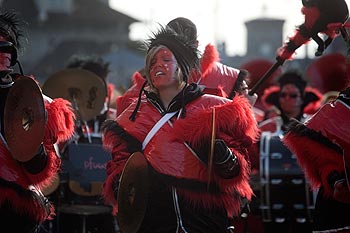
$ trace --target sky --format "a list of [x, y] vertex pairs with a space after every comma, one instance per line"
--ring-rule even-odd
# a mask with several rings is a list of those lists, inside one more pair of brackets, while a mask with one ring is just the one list
[[[302, 5], [301, 0], [244, 0], [240, 1], [234, 0], [174, 0], [170, 1], [166, 0], [110, 0], [110, 6], [114, 9], [137, 19], [142, 22], [131, 25], [130, 30], [131, 30], [130, 37], [132, 40], [141, 39], [145, 39], [149, 36], [151, 31], [156, 29], [159, 23], [164, 25], [174, 18], [181, 16], [191, 19], [197, 26], [199, 44], [202, 51], [207, 43], [212, 43], [225, 42], [227, 55], [244, 55], [246, 51], [246, 33], [245, 22], [256, 18], [265, 17], [285, 20], [283, 31], [283, 37], [286, 41], [288, 36], [292, 35], [296, 26], [303, 23], [303, 16], [300, 11]], [[309, 46], [313, 46], [311, 42]]]

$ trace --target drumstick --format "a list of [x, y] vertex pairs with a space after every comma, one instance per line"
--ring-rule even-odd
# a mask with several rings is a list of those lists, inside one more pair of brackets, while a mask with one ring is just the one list
[[252, 96], [263, 83], [264, 82], [276, 71], [279, 66], [283, 65], [284, 61], [278, 60], [277, 60], [275, 64], [271, 67], [270, 68], [258, 81], [251, 89], [248, 94]]
[[209, 190], [210, 185], [211, 181], [211, 177], [213, 162], [214, 151], [215, 141], [215, 134], [216, 136], [215, 127], [215, 107], [213, 107], [212, 123], [212, 127], [211, 142], [210, 151], [208, 161], [208, 177], [207, 190]]

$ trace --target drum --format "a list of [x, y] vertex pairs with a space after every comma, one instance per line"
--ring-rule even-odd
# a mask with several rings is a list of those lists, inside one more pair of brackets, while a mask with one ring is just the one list
[[71, 193], [69, 200], [69, 204], [98, 204], [102, 203], [100, 196], [102, 192], [102, 185], [106, 178], [106, 171], [105, 171], [107, 162], [111, 159], [110, 153], [103, 149], [101, 144], [94, 144], [82, 143], [78, 144], [72, 143], [67, 146], [63, 162], [63, 170], [67, 175], [69, 192]]
[[283, 144], [281, 140], [283, 136], [270, 133], [271, 132], [263, 132], [261, 136], [260, 149], [260, 206], [263, 222], [270, 222], [281, 223], [285, 222], [306, 223], [312, 221], [312, 213], [314, 206], [315, 195], [310, 189], [308, 181], [306, 180], [303, 172], [299, 166], [295, 155], [291, 153], [287, 147]]
[[59, 231], [67, 233], [76, 232], [100, 232], [106, 233], [115, 232], [115, 219], [112, 215], [112, 207], [104, 204], [102, 197], [102, 187], [106, 177], [106, 164], [111, 158], [110, 153], [103, 149], [102, 144], [80, 143], [72, 143], [67, 145], [63, 157], [63, 161], [62, 168], [63, 172], [66, 176], [67, 183], [64, 200], [58, 207], [58, 213]]

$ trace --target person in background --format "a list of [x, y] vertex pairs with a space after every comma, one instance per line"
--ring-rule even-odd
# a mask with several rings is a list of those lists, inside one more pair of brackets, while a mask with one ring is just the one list
[[[241, 78], [237, 80], [241, 72], [240, 70], [223, 64], [220, 62], [219, 53], [215, 47], [212, 44], [208, 44], [205, 49], [200, 59], [200, 70], [192, 70], [189, 79], [189, 83], [195, 82], [199, 85], [204, 86], [203, 92], [207, 94], [211, 94], [231, 99], [234, 97], [237, 92], [235, 88], [241, 86], [245, 79]], [[198, 48], [199, 42], [197, 39], [197, 26], [190, 20], [183, 17], [179, 17], [170, 21], [166, 26], [172, 29], [177, 33], [185, 35], [187, 42]], [[139, 72], [135, 72], [132, 79], [133, 85], [124, 95], [117, 98], [117, 114], [120, 114], [132, 101], [138, 97], [138, 94], [145, 80], [145, 75], [142, 73], [143, 69]], [[251, 103], [255, 103], [257, 96], [256, 94], [252, 95], [246, 95]], [[247, 74], [246, 70], [242, 72], [241, 76], [246, 78]]]
[[313, 217], [313, 232], [350, 232], [350, 187], [349, 182], [350, 150], [349, 139], [350, 131], [349, 113], [350, 105], [350, 86], [338, 95], [336, 99], [326, 104], [309, 120], [303, 123], [294, 119], [288, 129], [283, 141], [297, 157], [298, 161], [310, 183], [313, 190], [317, 191], [317, 195]]
[[[115, 109], [112, 109], [109, 105], [114, 88], [108, 81], [109, 67], [110, 64], [102, 59], [101, 57], [93, 55], [73, 55], [68, 61], [66, 67], [68, 69], [82, 69], [92, 73], [102, 80], [107, 90], [103, 107], [98, 115], [86, 122], [87, 127], [80, 127], [77, 124], [75, 138], [61, 145], [62, 155], [63, 162], [69, 163], [69, 157], [74, 155], [69, 153], [69, 144], [90, 145], [91, 154], [92, 154], [90, 158], [99, 163], [104, 164], [108, 161], [100, 159], [97, 157], [103, 158], [105, 157], [100, 150], [96, 150], [94, 147], [100, 148], [102, 144], [102, 139], [101, 126], [106, 119], [115, 119]], [[86, 210], [82, 207], [83, 213], [92, 213], [86, 221], [86, 228], [88, 232], [92, 230], [97, 233], [114, 233], [117, 231], [116, 220], [114, 216], [109, 212], [101, 212], [98, 214], [94, 213], [93, 209], [98, 210], [98, 206], [103, 205], [101, 193], [91, 196], [80, 196], [72, 190], [69, 190], [73, 192], [66, 192], [62, 201], [72, 200], [72, 203], [77, 203], [77, 206], [81, 205], [85, 206]], [[77, 226], [75, 223], [80, 221], [81, 215], [62, 214], [57, 223], [63, 232], [72, 233], [81, 228], [73, 228]], [[61, 175], [63, 179], [70, 179], [72, 174], [78, 172], [78, 169], [63, 169]], [[79, 153], [86, 153], [87, 149], [82, 146]], [[84, 180], [82, 177], [79, 181], [79, 185], [83, 184]], [[97, 183], [97, 180], [100, 179], [102, 183], [104, 178], [100, 178], [96, 178], [94, 182]], [[87, 84], [93, 80], [86, 80]], [[92, 76], [87, 76], [86, 78], [94, 77]], [[78, 207], [76, 212], [80, 212]], [[75, 139], [75, 143], [71, 141]], [[85, 87], [82, 82], [82, 87]], [[92, 192], [92, 189], [88, 190]], [[100, 93], [105, 93], [101, 91]]]
[[[145, 93], [127, 108], [113, 121], [106, 121], [104, 128], [104, 144], [112, 153], [113, 159], [107, 164], [107, 177], [104, 187], [104, 194], [105, 200], [119, 210], [117, 204], [119, 180], [122, 172], [131, 155], [140, 152], [149, 165], [149, 173], [150, 187], [147, 197], [147, 207], [141, 224], [137, 232], [228, 232], [229, 218], [240, 213], [242, 198], [251, 199], [252, 192], [249, 183], [249, 165], [247, 159], [247, 149], [254, 141], [258, 133], [257, 126], [251, 107], [246, 98], [237, 94], [232, 100], [221, 97], [203, 94], [202, 89], [196, 82], [189, 83], [189, 74], [198, 67], [198, 49], [182, 34], [178, 34], [169, 27], [159, 29], [148, 42], [145, 70], [146, 79], [148, 84], [141, 90]], [[164, 124], [160, 126], [154, 134], [152, 129], [155, 124], [164, 120]], [[215, 127], [215, 135], [208, 125], [212, 125], [214, 121]]]
[[[249, 149], [252, 171], [252, 179], [256, 180], [258, 184], [254, 190], [257, 198], [256, 208], [251, 211], [261, 216], [263, 222], [265, 217], [258, 206], [267, 204], [272, 207], [275, 203], [285, 206], [292, 206], [297, 199], [297, 195], [305, 195], [304, 187], [299, 186], [294, 188], [295, 197], [292, 197], [288, 200], [277, 200], [272, 198], [274, 194], [271, 187], [275, 187], [275, 191], [281, 188], [281, 190], [287, 190], [288, 187], [276, 186], [270, 185], [269, 193], [266, 193], [266, 184], [261, 183], [261, 179], [275, 175], [282, 181], [287, 183], [290, 179], [297, 178], [285, 175], [283, 178], [282, 174], [270, 174], [273, 172], [280, 172], [279, 169], [278, 161], [282, 161], [286, 164], [293, 164], [293, 159], [289, 159], [289, 150], [283, 146], [281, 139], [288, 125], [292, 119], [297, 119], [303, 122], [311, 115], [306, 113], [306, 109], [316, 112], [323, 96], [315, 89], [307, 87], [307, 83], [299, 71], [294, 70], [290, 70], [281, 74], [278, 80], [279, 86], [272, 86], [265, 90], [261, 98], [267, 109], [272, 109], [271, 117], [259, 123], [260, 135], [260, 140]], [[265, 221], [264, 226], [265, 231], [284, 231], [297, 232], [302, 230], [307, 231], [310, 227], [309, 223], [303, 225], [295, 222], [295, 212], [292, 207], [288, 215], [280, 218], [285, 218], [284, 222], [279, 223], [274, 221], [271, 222]], [[265, 155], [264, 152], [272, 150], [274, 154], [276, 150], [283, 157], [279, 160], [270, 161], [270, 155]], [[276, 216], [283, 216], [282, 212], [276, 210]], [[271, 198], [269, 204], [266, 200], [267, 197]], [[268, 166], [266, 161], [269, 161]]]
[[[283, 134], [291, 119], [296, 119], [304, 122], [310, 115], [305, 113], [305, 109], [314, 109], [307, 111], [315, 112], [319, 108], [322, 98], [322, 94], [314, 88], [306, 87], [307, 83], [299, 72], [294, 70], [283, 73], [278, 80], [279, 86], [272, 86], [265, 90], [263, 96], [261, 97], [266, 109], [272, 110], [272, 114], [269, 114], [271, 117], [259, 123], [260, 133], [269, 132], [276, 134]], [[260, 164], [260, 143], [258, 143], [250, 148], [250, 156], [253, 172], [254, 173], [258, 173]]]
[[[114, 92], [114, 86], [108, 82], [108, 75], [110, 71], [109, 68], [109, 63], [104, 61], [101, 57], [90, 55], [92, 56], [82, 55], [73, 55], [69, 60], [66, 66], [67, 69], [82, 69], [91, 72], [102, 80], [105, 85], [107, 92], [106, 91], [105, 101], [102, 109], [99, 115], [97, 115], [94, 119], [87, 121], [87, 127], [89, 131], [89, 134], [96, 136], [100, 135], [100, 128], [102, 123], [107, 119], [113, 119], [116, 115], [116, 110], [110, 107], [111, 96]], [[87, 141], [87, 132], [84, 133], [82, 127], [77, 128], [78, 133], [80, 142]], [[86, 81], [89, 82], [89, 80]]]
[[294, 118], [303, 122], [311, 115], [307, 112], [315, 113], [319, 108], [322, 100], [322, 95], [316, 88], [307, 87], [307, 83], [300, 72], [295, 70], [291, 70], [283, 73], [278, 79], [279, 86], [272, 86], [265, 90], [263, 95], [261, 98], [267, 109], [274, 106], [280, 111], [280, 115], [271, 118], [264, 121], [259, 124], [260, 131], [266, 131], [275, 132], [278, 130], [284, 131], [290, 120]]
[[[57, 155], [53, 144], [69, 139], [73, 135], [74, 129], [74, 114], [68, 101], [58, 98], [53, 100], [46, 96], [42, 96], [45, 105], [46, 121], [43, 140], [36, 154], [28, 160], [22, 161], [17, 161], [7, 143], [9, 139], [6, 134], [5, 105], [15, 97], [9, 95], [10, 90], [23, 75], [14, 73], [13, 66], [20, 63], [17, 59], [17, 51], [20, 47], [20, 41], [23, 37], [21, 31], [20, 26], [22, 22], [17, 16], [15, 12], [0, 12], [0, 127], [1, 129], [0, 140], [0, 215], [1, 229], [7, 232], [37, 232], [41, 223], [53, 216], [54, 207], [49, 202], [41, 193], [41, 189], [49, 185], [60, 166], [60, 159]], [[14, 132], [10, 135], [11, 139], [18, 137], [22, 132]], [[19, 148], [26, 145], [27, 141], [17, 143]], [[40, 123], [37, 119], [33, 119], [34, 123]], [[22, 101], [19, 97], [16, 101]], [[33, 135], [35, 138], [41, 135]]]

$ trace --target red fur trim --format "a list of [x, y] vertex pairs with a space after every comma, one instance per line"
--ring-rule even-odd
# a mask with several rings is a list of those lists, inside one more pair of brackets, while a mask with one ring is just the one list
[[300, 136], [290, 132], [284, 137], [283, 141], [286, 145], [297, 157], [298, 162], [300, 166], [305, 172], [306, 177], [309, 179], [310, 183], [312, 189], [317, 189], [322, 185], [325, 189], [325, 196], [330, 197], [333, 195], [333, 189], [329, 185], [327, 181], [328, 175], [333, 171], [337, 171], [341, 173], [344, 169], [343, 168], [342, 156], [331, 149], [305, 136]]
[[108, 97], [109, 99], [113, 99], [114, 97], [114, 95], [115, 85], [111, 83], [108, 83], [107, 86]]
[[122, 169], [117, 169], [112, 172], [114, 173], [109, 174], [106, 179], [104, 183], [102, 192], [102, 196], [106, 204], [111, 205], [113, 208], [113, 214], [116, 215], [118, 211], [118, 206], [117, 201], [115, 198], [113, 187], [114, 181], [118, 175], [122, 172]]
[[52, 144], [47, 144], [43, 146], [45, 146], [45, 150], [47, 154], [47, 164], [44, 170], [39, 173], [34, 175], [29, 173], [24, 169], [23, 170], [26, 174], [27, 176], [30, 180], [32, 184], [37, 186], [41, 189], [50, 185], [54, 176], [58, 171], [61, 164], [61, 161], [57, 155], [54, 148]]
[[304, 113], [311, 114], [313, 114], [317, 112], [321, 106], [323, 98], [323, 96], [321, 92], [317, 89], [309, 86], [305, 88], [305, 93], [310, 92], [311, 92], [318, 97], [318, 100], [313, 102], [308, 103], [308, 104], [304, 109]]
[[[258, 133], [257, 123], [255, 121], [251, 107], [246, 98], [241, 96], [236, 96], [233, 100], [223, 104], [215, 106], [216, 114], [216, 132], [220, 132], [224, 134], [231, 135], [239, 140], [238, 146], [235, 142], [229, 142], [238, 147], [242, 147], [249, 146], [256, 141]], [[183, 140], [188, 142], [193, 146], [197, 147], [207, 143], [209, 138], [211, 138], [211, 127], [203, 127], [203, 125], [208, 126], [212, 125], [212, 108], [203, 110], [203, 109], [188, 115], [185, 119], [180, 119], [174, 123], [174, 134], [176, 138], [183, 138]]]
[[[106, 204], [108, 204], [112, 205], [113, 209], [113, 215], [117, 214], [118, 210], [117, 201], [114, 195], [113, 184], [115, 180], [121, 174], [127, 160], [120, 160], [118, 163], [112, 159], [107, 164], [106, 170], [107, 176], [103, 186], [102, 197], [103, 197]], [[120, 144], [120, 138], [112, 132], [111, 131], [107, 131], [104, 135], [103, 140], [103, 145], [105, 149], [111, 152], [113, 157], [113, 148], [115, 148], [115, 146]]]
[[56, 138], [58, 142], [62, 142], [67, 140], [73, 136], [75, 123], [75, 116], [72, 110], [70, 102], [61, 98], [57, 98], [50, 103], [44, 103], [48, 114], [48, 120], [46, 126], [44, 139], [53, 140], [51, 139]]
[[267, 101], [267, 98], [272, 94], [274, 94], [279, 93], [280, 89], [280, 87], [278, 86], [271, 86], [267, 88], [264, 91], [263, 95], [261, 97], [261, 101], [263, 105], [266, 109], [271, 108], [269, 107], [274, 106], [273, 104]]
[[189, 204], [195, 207], [200, 206], [208, 209], [217, 208], [221, 208], [226, 209], [228, 217], [238, 216], [239, 213], [241, 208], [241, 204], [240, 200], [231, 193], [230, 194], [226, 193], [222, 193], [218, 195], [214, 195], [209, 193], [199, 193], [181, 189], [177, 189], [178, 194], [184, 197]]
[[[298, 48], [304, 44], [308, 43], [310, 40], [310, 38], [306, 38], [297, 30], [295, 30], [294, 36], [290, 37], [289, 40], [290, 41], [296, 45], [296, 48]], [[292, 57], [295, 52], [295, 50], [289, 50], [286, 42], [283, 46], [277, 50], [277, 55], [284, 60], [290, 60], [294, 57]]]
[[[252, 191], [248, 182], [250, 171], [250, 167], [247, 161], [247, 149], [251, 144], [257, 140], [258, 134], [257, 124], [254, 118], [252, 110], [246, 98], [241, 96], [237, 96], [233, 100], [220, 105], [214, 106], [216, 111], [216, 130], [217, 134], [216, 138], [224, 139], [227, 144], [238, 159], [241, 166], [241, 171], [238, 177], [230, 179], [224, 179], [214, 174], [213, 181], [219, 186], [222, 191], [222, 195], [231, 194], [235, 192], [244, 197], [250, 199], [252, 195]], [[180, 119], [175, 122], [173, 128], [174, 140], [178, 139], [186, 141], [194, 148], [199, 148], [203, 145], [209, 143], [211, 136], [211, 127], [203, 127], [203, 125], [208, 126], [212, 125], [212, 108], [202, 109], [187, 115], [185, 119]], [[212, 204], [217, 205], [224, 205], [230, 214], [235, 214], [239, 204], [231, 199], [220, 195], [221, 201], [214, 197], [204, 194], [197, 194], [202, 197], [197, 201], [210, 208]], [[196, 199], [196, 194], [191, 194], [187, 196], [194, 203]]]
[[203, 55], [201, 59], [201, 69], [202, 77], [205, 77], [210, 71], [213, 67], [215, 63], [216, 62], [220, 61], [219, 54], [219, 53], [215, 47], [214, 45], [208, 44], [205, 48]]
[[249, 180], [251, 171], [250, 166], [245, 156], [240, 153], [236, 150], [230, 148], [232, 152], [236, 155], [240, 165], [241, 170], [239, 175], [236, 177], [232, 179], [223, 179], [214, 173], [214, 182], [220, 186], [218, 187], [225, 188], [224, 192], [231, 193], [237, 192], [242, 196], [250, 200], [253, 192], [248, 182], [247, 181]]
[[0, 207], [5, 201], [9, 201], [13, 207], [13, 209], [17, 211], [20, 215], [24, 215], [28, 216], [34, 220], [41, 223], [48, 219], [53, 212], [52, 206], [51, 210], [52, 212], [48, 215], [45, 210], [37, 201], [32, 198], [24, 198], [19, 196], [14, 190], [10, 189], [1, 189], [0, 202]]

